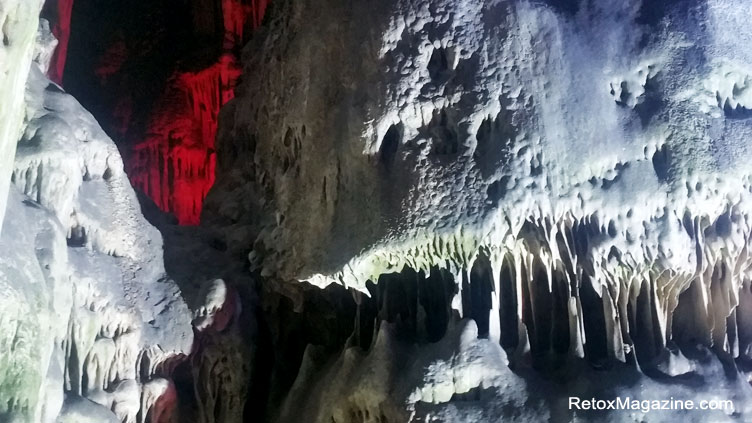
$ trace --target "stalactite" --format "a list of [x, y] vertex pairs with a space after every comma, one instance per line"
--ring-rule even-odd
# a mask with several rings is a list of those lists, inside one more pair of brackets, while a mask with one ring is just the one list
[[261, 25], [269, 0], [253, 0], [249, 2], [241, 0], [222, 0], [222, 7], [223, 21], [225, 33], [225, 42], [224, 47], [228, 49], [242, 46], [246, 28], [249, 27], [253, 29], [257, 28]]
[[134, 159], [129, 162], [129, 170], [134, 184], [149, 195], [161, 209], [174, 213], [181, 224], [198, 224], [203, 200], [214, 182], [215, 160], [214, 148], [219, 108], [233, 97], [234, 84], [241, 72], [232, 56], [224, 55], [221, 61], [210, 68], [194, 73], [184, 73], [177, 75], [174, 90], [182, 93], [184, 107], [176, 110], [173, 105], [153, 117], [150, 132], [151, 136], [134, 148]]
[[493, 279], [491, 265], [488, 259], [484, 254], [475, 260], [470, 272], [469, 296], [470, 302], [468, 309], [469, 311], [469, 317], [473, 318], [477, 323], [479, 336], [484, 337], [488, 337], [490, 328], [490, 316], [493, 291], [492, 281]]
[[220, 108], [234, 97], [234, 85], [240, 75], [240, 69], [234, 57], [225, 53], [215, 65], [196, 73], [184, 73], [179, 76], [181, 85], [192, 111], [191, 119], [199, 126], [199, 142], [212, 146], [217, 128], [217, 118]]
[[62, 84], [66, 62], [71, 30], [71, 22], [74, 0], [54, 0], [49, 2], [45, 7], [45, 14], [50, 16], [52, 25], [51, 30], [58, 41], [58, 45], [52, 59], [48, 73], [51, 80], [59, 84]]
[[[713, 254], [717, 249], [707, 237], [717, 240], [718, 223], [701, 228], [689, 228], [687, 233], [698, 243], [697, 274], [677, 272], [658, 263], [638, 264], [624, 259], [624, 254], [615, 247], [598, 247], [608, 232], [608, 224], [602, 224], [596, 215], [580, 219], [568, 218], [556, 224], [531, 219], [515, 232], [511, 232], [503, 247], [481, 246], [461, 268], [431, 266], [427, 269], [405, 267], [398, 273], [381, 274], [377, 283], [367, 282], [372, 298], [358, 297], [356, 328], [365, 350], [378, 335], [382, 322], [388, 322], [398, 336], [422, 343], [440, 342], [453, 317], [475, 320], [478, 336], [500, 344], [515, 360], [527, 354], [537, 368], [556, 369], [569, 358], [583, 358], [596, 367], [607, 367], [617, 362], [629, 363], [640, 369], [661, 372], [673, 376], [692, 370], [676, 346], [701, 344], [734, 358], [752, 359], [752, 315], [749, 310], [752, 299], [748, 270], [752, 264], [745, 248], [738, 249], [739, 254]], [[370, 338], [366, 343], [361, 339], [364, 334]], [[365, 328], [376, 328], [374, 334]]]
[[[111, 304], [100, 302], [92, 292], [77, 292], [78, 298], [69, 321], [68, 334], [63, 342], [65, 389], [70, 395], [82, 397], [112, 410], [122, 423], [151, 422], [169, 422], [176, 399], [174, 386], [170, 380], [155, 376], [163, 365], [176, 357], [165, 353], [158, 347], [144, 349], [138, 317], [113, 308]], [[144, 367], [148, 367], [139, 373], [138, 368]]]
[[[214, 149], [220, 108], [233, 98], [235, 85], [241, 73], [234, 51], [243, 44], [245, 27], [255, 29], [260, 23], [268, 2], [267, 0], [255, 1], [249, 5], [239, 0], [223, 0], [222, 5], [226, 52], [210, 67], [194, 72], [177, 72], [173, 77], [151, 120], [146, 138], [135, 145], [131, 159], [127, 164], [133, 183], [147, 194], [162, 210], [173, 213], [181, 224], [194, 225], [199, 223], [203, 201], [214, 182], [216, 159]], [[124, 111], [127, 119], [127, 107]]]
[[261, 26], [265, 12], [271, 0], [255, 0], [252, 4], [252, 18], [251, 22], [252, 22], [254, 28]]
[[509, 349], [513, 349], [517, 347], [519, 341], [517, 307], [516, 300], [518, 296], [516, 291], [514, 267], [512, 262], [513, 258], [508, 255], [504, 258], [500, 274], [500, 289], [499, 293], [500, 301], [500, 321], [501, 325], [500, 330], [500, 342], [503, 347]]

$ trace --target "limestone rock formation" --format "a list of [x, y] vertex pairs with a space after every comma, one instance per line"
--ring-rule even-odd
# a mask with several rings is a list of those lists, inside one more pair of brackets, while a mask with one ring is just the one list
[[190, 354], [193, 343], [190, 312], [173, 281], [165, 274], [160, 233], [144, 220], [114, 143], [106, 136], [92, 116], [58, 86], [47, 79], [36, 64], [24, 69], [29, 75], [21, 114], [24, 126], [8, 180], [12, 183], [0, 244], [0, 350], [0, 422], [108, 421], [141, 422], [161, 408], [170, 384], [168, 380], [170, 363]]
[[[422, 270], [448, 261], [466, 268], [480, 245], [503, 251], [507, 235], [516, 240], [526, 222], [547, 231], [591, 225], [609, 238], [590, 248], [595, 263], [613, 247], [641, 264], [650, 255], [659, 267], [693, 275], [699, 262], [692, 256], [693, 218], [708, 220], [697, 227], [703, 230], [725, 213], [734, 226], [733, 213], [745, 199], [748, 152], [742, 141], [747, 134], [747, 50], [734, 47], [727, 29], [746, 16], [746, 9], [731, 1], [716, 0], [687, 9], [667, 2], [624, 5], [596, 2], [579, 7], [530, 2], [454, 4], [442, 2], [326, 3], [280, 2], [264, 36], [247, 47], [246, 74], [237, 99], [223, 113], [220, 182], [215, 205], [232, 211], [214, 213], [236, 221], [255, 201], [236, 194], [232, 208], [223, 192], [256, 189], [273, 220], [262, 237], [265, 268], [290, 278], [308, 279], [321, 284], [340, 282], [363, 290], [365, 281], [409, 262]], [[740, 40], [749, 35], [740, 27]]]
[[[292, 286], [299, 281], [323, 287], [338, 283], [352, 290], [357, 305], [352, 335], [339, 354], [301, 351], [301, 368], [276, 417], [290, 422], [304, 412], [315, 421], [472, 421], [503, 417], [541, 397], [606, 390], [644, 396], [659, 392], [661, 383], [645, 377], [695, 376], [708, 382], [695, 390], [675, 387], [677, 395], [710, 395], [714, 388], [735, 400], [737, 415], [747, 416], [752, 391], [737, 366], [752, 359], [750, 300], [750, 212], [752, 205], [750, 83], [752, 64], [750, 9], [738, 0], [673, 1], [384, 1], [282, 0], [273, 2], [266, 27], [244, 50], [245, 71], [233, 101], [220, 114], [217, 184], [207, 199], [202, 220], [224, 235], [230, 252], [250, 249], [249, 264], [293, 302], [296, 314], [307, 316], [306, 291]], [[596, 368], [616, 368], [628, 377], [547, 394], [532, 380], [531, 399], [517, 377], [506, 373], [505, 355], [515, 369], [531, 366], [547, 374], [585, 362]], [[558, 419], [578, 419], [559, 404], [547, 402], [527, 420], [536, 421], [548, 414]], [[295, 344], [284, 335], [295, 323], [289, 318], [273, 342]], [[608, 416], [663, 421], [668, 415]], [[474, 319], [477, 330], [460, 329], [465, 318]], [[269, 308], [283, 322], [283, 305]], [[522, 397], [508, 400], [508, 389], [517, 390]], [[442, 355], [435, 350], [458, 341]], [[722, 378], [721, 364], [734, 376]], [[720, 411], [712, 418], [731, 419]], [[467, 404], [469, 392], [478, 403]], [[697, 422], [707, 417], [687, 414]]]
[[16, 146], [16, 142], [20, 133], [23, 120], [22, 108], [25, 83], [35, 46], [35, 36], [37, 31], [42, 0], [3, 0], [0, 4], [0, 33], [2, 40], [0, 47], [0, 112], [0, 225], [2, 225], [9, 182], [9, 177]]
[[[151, 135], [126, 167], [116, 146], [92, 115], [56, 82], [62, 69], [86, 66], [66, 59], [67, 38], [76, 41], [73, 0], [47, 3], [65, 22], [39, 20], [41, 1], [0, 0], [0, 373], [0, 422], [239, 423], [245, 421], [347, 423], [520, 421], [733, 422], [752, 420], [752, 183], [752, 33], [746, 0], [536, 0], [198, 0], [187, 3], [194, 30], [226, 53], [177, 72], [164, 97], [164, 112], [149, 117]], [[133, 46], [117, 43], [100, 52], [109, 60], [90, 70], [105, 80], [128, 70], [122, 59]], [[576, 410], [569, 399], [628, 400], [628, 410]], [[710, 411], [655, 407], [651, 400], [718, 401]], [[242, 75], [234, 55], [250, 28], [262, 26], [243, 50]], [[174, 224], [198, 222], [200, 203], [215, 177], [196, 228]], [[124, 169], [144, 192], [138, 198]], [[183, 192], [186, 203], [175, 208], [174, 195]], [[175, 220], [158, 209], [177, 212]]]

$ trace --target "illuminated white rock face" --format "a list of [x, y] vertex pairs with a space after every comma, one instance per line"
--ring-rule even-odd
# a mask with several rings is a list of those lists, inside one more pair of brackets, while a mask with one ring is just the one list
[[[36, 64], [32, 66], [26, 86], [25, 106], [19, 109], [26, 118], [9, 178], [12, 182], [0, 246], [0, 422], [142, 422], [153, 406], [161, 410], [171, 393], [169, 380], [158, 377], [160, 364], [190, 353], [193, 341], [192, 316], [173, 281], [166, 276], [162, 260], [162, 237], [142, 216], [134, 192], [127, 179], [118, 150], [87, 111], [72, 97], [50, 82]], [[43, 62], [49, 50], [40, 45], [36, 57]], [[51, 40], [43, 30], [39, 41]]]
[[[748, 384], [726, 381], [716, 365], [701, 369], [677, 350], [676, 345], [703, 345], [732, 363], [752, 359], [752, 301], [749, 258], [752, 204], [752, 87], [752, 11], [743, 0], [671, 1], [416, 1], [282, 1], [276, 2], [266, 30], [246, 50], [246, 71], [236, 98], [223, 112], [220, 127], [218, 184], [207, 199], [204, 220], [226, 232], [231, 248], [254, 248], [249, 261], [271, 279], [305, 280], [322, 287], [334, 282], [372, 294], [379, 313], [360, 325], [377, 329], [358, 342], [372, 346], [367, 352], [345, 350], [342, 367], [302, 369], [285, 414], [292, 422], [302, 406], [323, 421], [348, 421], [351, 411], [369, 421], [402, 421], [407, 403], [420, 419], [432, 414], [447, 417], [492, 416], [507, 383], [518, 386], [501, 358], [488, 366], [492, 382], [431, 359], [433, 344], [408, 351], [419, 368], [439, 369], [413, 376], [397, 365], [407, 359], [391, 354], [385, 324], [401, 318], [414, 339], [442, 342], [457, 334], [455, 317], [473, 317], [483, 342], [499, 345], [519, 363], [531, 358], [535, 367], [546, 369], [581, 356], [599, 366], [621, 362], [669, 377], [689, 372], [705, 375], [709, 385], [737, 400], [737, 412], [745, 413], [750, 394]], [[478, 387], [490, 390], [479, 404], [464, 411], [451, 399]], [[644, 387], [612, 391], [660, 395], [662, 385], [632, 374]], [[713, 390], [676, 388], [677, 398]], [[381, 383], [345, 369], [370, 369]], [[563, 408], [549, 403], [540, 407], [554, 414]], [[611, 384], [599, 380], [581, 394]], [[442, 360], [466, 350], [449, 348]], [[508, 403], [522, 408], [526, 394]], [[407, 304], [390, 307], [398, 296]], [[319, 400], [305, 400], [314, 391]]]
[[34, 52], [40, 9], [44, 2], [40, 0], [1, 0], [0, 5], [0, 69], [0, 106], [0, 225], [2, 225], [9, 184], [9, 174], [12, 164], [16, 144], [23, 121], [23, 99], [25, 82]]
[[[731, 254], [741, 248], [737, 218], [749, 193], [749, 151], [744, 141], [749, 134], [752, 51], [737, 43], [752, 36], [742, 23], [750, 12], [730, 0], [713, 0], [682, 8], [667, 2], [625, 5], [596, 2], [580, 9], [575, 2], [391, 2], [374, 9], [358, 3], [343, 9], [309, 10], [305, 3], [282, 7], [285, 17], [271, 22], [268, 32], [280, 35], [249, 47], [248, 71], [238, 99], [224, 113], [221, 181], [208, 215], [238, 221], [251, 206], [248, 196], [235, 196], [231, 205], [222, 193], [254, 189], [267, 195], [255, 205], [270, 210], [269, 229], [261, 235], [263, 267], [286, 277], [324, 284], [337, 281], [362, 289], [365, 281], [407, 263], [423, 269], [446, 262], [467, 267], [480, 246], [509, 251], [507, 243], [518, 239], [525, 222], [544, 230], [549, 238], [578, 226], [590, 226], [604, 237], [592, 236], [586, 252], [600, 263], [614, 246], [624, 261], [690, 274], [709, 263], [706, 256], [697, 258], [694, 237], [708, 245], [702, 234], [723, 215]], [[353, 13], [354, 24], [325, 25], [344, 16]], [[340, 37], [344, 40], [336, 48], [325, 42]], [[352, 51], [359, 51], [360, 60], [352, 60]], [[323, 41], [312, 46], [307, 39]]]

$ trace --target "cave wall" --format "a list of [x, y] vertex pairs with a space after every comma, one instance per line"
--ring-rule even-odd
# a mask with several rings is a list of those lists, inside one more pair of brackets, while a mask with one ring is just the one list
[[0, 30], [2, 34], [2, 46], [0, 46], [0, 96], [3, 100], [0, 106], [0, 225], [2, 225], [9, 185], [9, 177], [16, 146], [16, 141], [19, 135], [23, 121], [23, 96], [25, 83], [34, 50], [39, 18], [39, 12], [42, 5], [42, 1], [31, 1], [21, 0], [17, 1], [5, 0], [0, 4]]
[[[127, 422], [158, 421], [175, 406], [170, 368], [193, 351], [192, 315], [174, 282], [165, 274], [160, 233], [143, 218], [134, 191], [127, 178], [118, 150], [90, 113], [42, 73], [49, 63], [39, 62], [24, 70], [28, 75], [24, 91], [22, 131], [17, 135], [16, 152], [7, 177], [11, 184], [6, 218], [0, 241], [0, 307], [0, 344], [4, 352], [0, 358], [0, 419], [4, 422]], [[50, 60], [54, 41], [45, 24], [40, 25], [39, 43], [52, 43], [37, 46], [36, 58]]]
[[[661, 396], [662, 384], [651, 379], [673, 380], [676, 396], [711, 395], [733, 398], [743, 415], [751, 397], [744, 368], [750, 359], [749, 312], [751, 207], [749, 80], [752, 58], [749, 48], [736, 42], [752, 37], [742, 22], [752, 17], [739, 1], [655, 2], [595, 2], [305, 1], [273, 2], [265, 25], [243, 51], [244, 72], [233, 99], [220, 112], [217, 154], [217, 182], [204, 203], [203, 223], [224, 236], [229, 252], [249, 252], [249, 266], [292, 305], [296, 315], [306, 315], [306, 295], [290, 285], [345, 286], [357, 305], [352, 334], [337, 353], [320, 351], [323, 336], [302, 347], [284, 336], [306, 327], [288, 316], [286, 301], [273, 300], [267, 313], [277, 353], [301, 364], [289, 391], [272, 409], [273, 420], [292, 421], [301, 414], [320, 422], [429, 420], [464, 421], [505, 418], [566, 421], [573, 418], [554, 398], [605, 391], [624, 396]], [[557, 390], [527, 374], [509, 374], [509, 366], [520, 372], [532, 368], [549, 378], [558, 369], [567, 389]], [[679, 378], [707, 381], [683, 385]], [[614, 373], [589, 373], [584, 366]], [[693, 422], [705, 417], [686, 415]]]
[[[597, 247], [607, 254], [612, 245], [641, 263], [645, 256], [655, 257], [664, 267], [694, 273], [697, 262], [686, 256], [693, 234], [664, 222], [682, 221], [685, 214], [712, 222], [746, 202], [749, 152], [743, 141], [749, 132], [744, 84], [748, 60], [746, 49], [732, 48], [725, 28], [745, 14], [721, 0], [698, 3], [685, 12], [670, 3], [660, 7], [592, 4], [575, 13], [552, 5], [515, 2], [510, 4], [378, 3], [329, 4], [281, 3], [262, 36], [254, 38], [244, 57], [245, 73], [236, 98], [222, 111], [218, 157], [218, 185], [206, 213], [231, 225], [264, 209], [257, 221], [269, 222], [257, 239], [243, 239], [246, 246], [257, 244], [263, 269], [290, 279], [304, 279], [319, 283], [342, 282], [358, 288], [385, 271], [399, 270], [409, 255], [421, 269], [447, 260], [465, 266], [480, 244], [501, 248], [506, 235], [516, 236], [527, 220], [544, 227], [569, 220], [583, 222], [596, 217], [603, 227], [613, 226], [614, 240]], [[606, 15], [611, 12], [626, 17], [617, 23]], [[690, 46], [676, 40], [694, 38]]]

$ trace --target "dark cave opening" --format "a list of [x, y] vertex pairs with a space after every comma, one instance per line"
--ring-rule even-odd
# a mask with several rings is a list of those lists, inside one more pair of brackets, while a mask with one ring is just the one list
[[580, 292], [582, 305], [583, 318], [585, 334], [585, 353], [588, 360], [596, 366], [603, 366], [607, 363], [608, 353], [607, 348], [608, 336], [606, 332], [606, 325], [603, 308], [603, 301], [593, 287], [592, 282], [589, 276], [585, 275], [583, 281]]
[[476, 321], [479, 336], [484, 338], [488, 337], [489, 331], [489, 312], [491, 309], [491, 297], [493, 289], [493, 280], [492, 271], [490, 263], [485, 255], [481, 255], [476, 260], [470, 271], [470, 284], [462, 289], [469, 292], [470, 303], [469, 308], [470, 311], [469, 316]]

